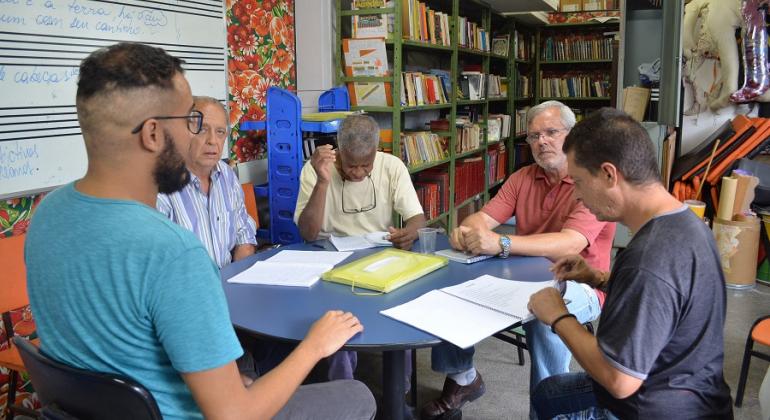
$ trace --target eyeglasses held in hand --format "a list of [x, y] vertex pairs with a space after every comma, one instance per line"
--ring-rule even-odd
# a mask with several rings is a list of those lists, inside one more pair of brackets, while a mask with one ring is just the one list
[[563, 128], [559, 129], [549, 128], [541, 132], [530, 132], [526, 137], [526, 141], [531, 144], [537, 142], [541, 136], [548, 140], [553, 140], [557, 134], [563, 131], [569, 131]]
[[348, 209], [345, 205], [345, 186], [346, 182], [343, 178], [343, 182], [341, 195], [342, 207], [343, 213], [348, 214], [354, 214], [366, 212], [376, 208], [376, 196], [375, 185], [371, 175], [367, 175], [372, 187], [372, 203], [366, 206], [359, 208]]
[[142, 121], [136, 128], [131, 131], [131, 134], [136, 134], [140, 132], [143, 126], [148, 120], [153, 119], [161, 120], [176, 119], [187, 119], [187, 127], [189, 131], [193, 134], [199, 134], [202, 128], [203, 118], [203, 112], [196, 110], [192, 110], [189, 115], [185, 116], [156, 116], [150, 117]]

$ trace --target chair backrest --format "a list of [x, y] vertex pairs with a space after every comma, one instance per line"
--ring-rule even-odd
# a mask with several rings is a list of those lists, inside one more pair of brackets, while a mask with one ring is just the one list
[[256, 223], [256, 227], [259, 228], [260, 224], [258, 215], [258, 211], [255, 192], [253, 183], [245, 183], [241, 184], [244, 194], [244, 204], [248, 213]]
[[139, 419], [158, 420], [162, 419], [157, 403], [148, 390], [134, 380], [119, 375], [93, 372], [71, 367], [49, 358], [28, 340], [17, 336], [13, 340], [18, 349], [42, 406], [55, 406], [62, 411], [78, 419]]
[[24, 261], [24, 242], [27, 235], [16, 235], [0, 239], [0, 267], [2, 267], [2, 274], [0, 277], [0, 313], [4, 313], [16, 309], [23, 307], [29, 304], [26, 285], [26, 271]]

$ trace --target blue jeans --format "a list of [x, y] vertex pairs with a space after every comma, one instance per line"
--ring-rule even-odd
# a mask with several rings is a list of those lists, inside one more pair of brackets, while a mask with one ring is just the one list
[[[571, 356], [569, 350], [559, 337], [551, 332], [549, 327], [537, 320], [523, 324], [532, 361], [530, 380], [530, 391], [544, 378], [557, 374], [569, 372], [569, 367]], [[449, 375], [463, 372], [473, 367], [474, 348], [462, 349], [450, 343], [444, 342], [432, 348], [432, 369]], [[567, 307], [570, 313], [575, 315], [580, 323], [585, 323], [597, 319], [600, 313], [600, 308], [598, 298], [595, 292], [572, 281], [567, 281], [564, 298], [570, 301]]]
[[599, 407], [594, 394], [592, 381], [585, 372], [580, 373], [568, 373], [549, 377], [540, 382], [531, 393], [531, 404], [539, 419], [580, 420], [618, 420], [609, 410]]

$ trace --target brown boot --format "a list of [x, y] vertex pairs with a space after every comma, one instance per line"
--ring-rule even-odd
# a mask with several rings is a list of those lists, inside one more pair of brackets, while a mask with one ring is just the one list
[[441, 396], [437, 399], [429, 402], [421, 409], [421, 419], [426, 420], [435, 419], [450, 411], [458, 410], [467, 403], [475, 400], [482, 396], [485, 392], [485, 385], [481, 376], [477, 371], [476, 377], [473, 382], [465, 386], [460, 386], [453, 380], [448, 377], [445, 380]]

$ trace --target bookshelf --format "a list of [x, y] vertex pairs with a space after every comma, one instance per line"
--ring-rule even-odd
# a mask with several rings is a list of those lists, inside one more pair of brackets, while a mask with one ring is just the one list
[[[383, 129], [390, 130], [390, 140], [381, 144], [381, 148], [401, 158], [407, 165], [431, 225], [443, 225], [447, 230], [457, 225], [465, 213], [475, 211], [492, 196], [509, 172], [513, 142], [513, 119], [509, 117], [510, 135], [503, 134], [503, 115], [512, 115], [515, 102], [514, 21], [498, 14], [486, 3], [476, 0], [390, 0], [381, 8], [381, 1], [354, 2], [362, 9], [354, 10], [353, 0], [335, 0], [336, 14], [336, 61], [335, 80], [337, 85], [356, 83], [389, 83], [390, 103], [352, 106], [352, 110], [362, 110], [372, 114]], [[346, 72], [343, 45], [345, 39], [368, 28], [354, 28], [354, 18], [371, 22], [374, 28], [387, 29], [385, 44], [389, 72], [381, 75], [353, 76]], [[491, 50], [494, 37], [507, 38], [508, 44], [496, 39], [496, 50]], [[456, 125], [459, 117], [468, 123], [461, 126]], [[526, 61], [534, 69], [534, 56]]]
[[619, 31], [619, 22], [592, 22], [550, 24], [542, 27], [537, 31], [536, 94], [537, 104], [549, 100], [558, 100], [573, 108], [579, 121], [590, 110], [612, 105], [612, 87], [617, 82], [613, 72], [613, 34]]

